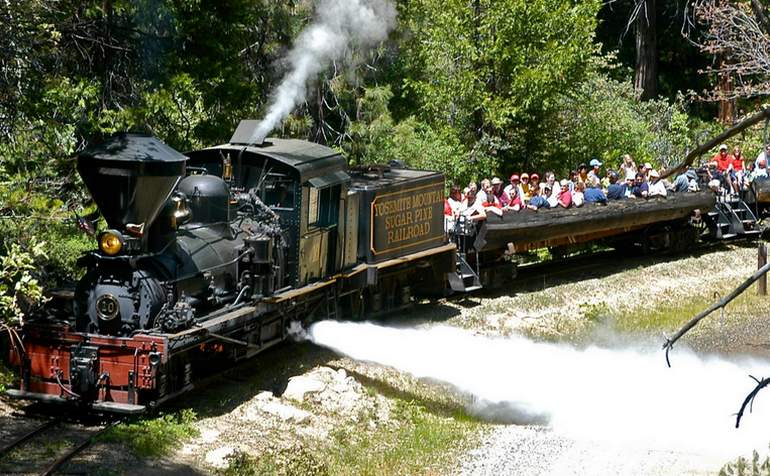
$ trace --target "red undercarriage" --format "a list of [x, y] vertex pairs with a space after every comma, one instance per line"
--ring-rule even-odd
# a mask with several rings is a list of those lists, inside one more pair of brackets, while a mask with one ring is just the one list
[[71, 370], [73, 347], [80, 345], [95, 349], [96, 358], [86, 359], [85, 365], [99, 379], [97, 401], [136, 405], [145, 405], [150, 402], [142, 400], [142, 396], [158, 389], [159, 368], [167, 363], [166, 339], [162, 337], [139, 335], [128, 338], [108, 337], [71, 332], [67, 326], [50, 326], [40, 327], [26, 326], [23, 330], [24, 355], [11, 346], [10, 362], [21, 370], [19, 390], [27, 396], [51, 397], [72, 398], [68, 391], [72, 385]]

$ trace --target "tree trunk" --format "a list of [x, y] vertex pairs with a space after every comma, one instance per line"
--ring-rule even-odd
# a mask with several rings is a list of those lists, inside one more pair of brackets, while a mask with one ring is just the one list
[[720, 67], [723, 71], [719, 75], [719, 90], [722, 98], [719, 102], [719, 119], [722, 124], [728, 126], [733, 125], [735, 118], [735, 100], [730, 98], [733, 92], [733, 80], [732, 75], [729, 71], [724, 71], [725, 65], [724, 59], [719, 58]]
[[636, 60], [634, 84], [636, 89], [641, 92], [641, 100], [651, 99], [657, 96], [657, 75], [658, 63], [656, 17], [656, 0], [638, 0], [642, 4], [635, 23], [636, 47]]

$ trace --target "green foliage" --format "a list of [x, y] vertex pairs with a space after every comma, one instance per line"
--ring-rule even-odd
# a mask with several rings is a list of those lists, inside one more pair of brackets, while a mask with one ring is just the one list
[[134, 423], [123, 423], [115, 426], [102, 436], [104, 441], [118, 443], [125, 445], [138, 457], [144, 457], [155, 458], [167, 455], [174, 449], [180, 446], [184, 440], [197, 436], [199, 432], [194, 425], [196, 418], [195, 412], [186, 408], [179, 413], [162, 415], [156, 418], [142, 419]]
[[43, 293], [41, 285], [32, 273], [36, 269], [35, 262], [38, 258], [45, 257], [45, 243], [39, 242], [32, 245], [29, 250], [25, 250], [17, 243], [10, 244], [4, 255], [0, 257], [0, 324], [11, 325], [17, 325], [21, 323], [26, 312], [43, 302]]
[[628, 152], [638, 162], [652, 162], [658, 166], [679, 163], [693, 142], [689, 134], [690, 124], [681, 101], [672, 103], [665, 100], [641, 102], [629, 81], [622, 82], [609, 79], [605, 74], [595, 73], [578, 85], [576, 91], [561, 96], [559, 110], [546, 134], [551, 137], [548, 162], [561, 172], [576, 168], [578, 163], [587, 162], [594, 157], [600, 158], [608, 167], [619, 168], [622, 155]]
[[480, 172], [479, 168], [468, 162], [464, 148], [449, 134], [441, 134], [412, 116], [396, 124], [388, 109], [388, 104], [392, 97], [390, 87], [367, 88], [360, 102], [361, 119], [350, 125], [350, 139], [343, 143], [342, 147], [351, 162], [361, 164], [386, 164], [391, 160], [400, 160], [409, 166], [419, 169], [446, 171], [449, 180], [466, 179]]
[[405, 53], [414, 57], [409, 76], [404, 79], [407, 89], [420, 101], [419, 112], [421, 118], [435, 127], [448, 125], [463, 143], [476, 143], [486, 136], [491, 137], [489, 146], [479, 145], [477, 155], [485, 155], [497, 162], [496, 154], [502, 151], [502, 163], [507, 167], [529, 165], [530, 153], [545, 150], [543, 130], [546, 119], [556, 111], [560, 95], [570, 90], [585, 77], [591, 59], [597, 50], [593, 40], [600, 1], [573, 2], [562, 0], [541, 0], [534, 2], [522, 0], [487, 1], [479, 0], [470, 5], [464, 0], [422, 0], [410, 6], [410, 16], [406, 19], [411, 35]]

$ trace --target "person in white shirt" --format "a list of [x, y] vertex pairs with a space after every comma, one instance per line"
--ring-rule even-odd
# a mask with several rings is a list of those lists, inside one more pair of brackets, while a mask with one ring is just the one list
[[667, 195], [667, 191], [664, 183], [660, 180], [660, 176], [657, 170], [652, 169], [649, 174], [651, 181], [649, 185], [648, 198], [657, 196], [666, 197]]
[[620, 177], [624, 177], [624, 180], [634, 180], [637, 172], [637, 168], [635, 162], [629, 154], [625, 154], [623, 157], [623, 163], [621, 166]]
[[480, 188], [477, 192], [476, 198], [482, 203], [488, 201], [487, 193], [491, 188], [491, 183], [489, 179], [483, 179], [480, 184]]
[[767, 160], [770, 155], [770, 144], [766, 144], [765, 150], [760, 151], [755, 161], [755, 170], [759, 168], [759, 164], [760, 160], [765, 160], [765, 164], [767, 164]]
[[578, 182], [575, 186], [574, 190], [572, 193], [572, 202], [573, 206], [577, 207], [581, 207], [584, 203], [584, 192], [586, 187], [584, 182]]

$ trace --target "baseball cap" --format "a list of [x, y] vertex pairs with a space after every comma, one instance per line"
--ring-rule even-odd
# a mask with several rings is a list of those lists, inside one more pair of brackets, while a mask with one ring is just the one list
[[520, 175], [514, 174], [510, 176], [510, 181], [519, 181], [519, 176]]
[[590, 162], [591, 167], [601, 166], [603, 164], [597, 159], [592, 159]]
[[503, 183], [501, 179], [497, 177], [493, 177], [492, 181], [491, 179], [491, 184], [494, 185], [498, 185]]
[[560, 183], [561, 186], [568, 186], [570, 182], [570, 181], [566, 179], [562, 179]]
[[723, 144], [722, 143], [719, 147], [720, 152], [722, 150], [726, 150], [728, 149], [727, 145]]

